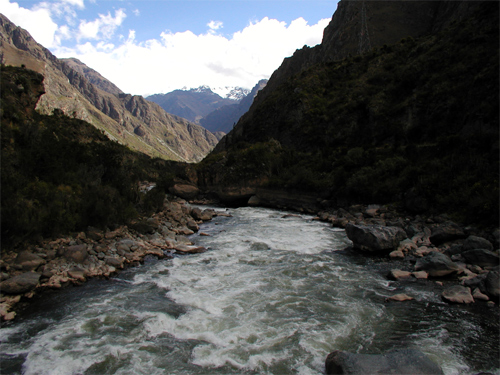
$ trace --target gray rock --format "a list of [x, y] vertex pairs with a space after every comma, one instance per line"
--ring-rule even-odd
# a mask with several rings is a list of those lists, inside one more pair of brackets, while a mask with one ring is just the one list
[[487, 275], [485, 282], [486, 291], [489, 297], [494, 298], [492, 299], [498, 300], [500, 296], [500, 281], [499, 272], [497, 271], [490, 271]]
[[131, 239], [123, 239], [116, 244], [116, 249], [124, 251], [129, 252], [131, 251], [133, 247], [137, 245], [136, 241], [135, 241]]
[[401, 241], [407, 238], [406, 232], [401, 227], [394, 227], [374, 225], [367, 226], [363, 225], [347, 224], [345, 229], [348, 237], [353, 243], [354, 247], [366, 251], [386, 251], [395, 249]]
[[465, 251], [461, 253], [462, 257], [466, 260], [467, 263], [475, 265], [478, 265], [482, 267], [494, 267], [500, 265], [500, 259], [499, 255], [489, 250], [483, 249], [474, 249], [472, 250]]
[[0, 290], [2, 293], [15, 294], [20, 294], [28, 292], [36, 288], [40, 278], [41, 274], [33, 272], [28, 272], [15, 276], [0, 283]]
[[267, 243], [261, 242], [255, 242], [250, 246], [250, 250], [258, 251], [265, 250], [269, 250], [270, 248], [270, 247]]
[[247, 203], [248, 206], [253, 207], [257, 207], [262, 204], [260, 198], [255, 195], [254, 195], [250, 197]]
[[179, 244], [174, 247], [174, 249], [177, 251], [182, 253], [186, 253], [193, 254], [206, 252], [207, 250], [205, 247], [201, 246], [192, 246], [180, 244]]
[[430, 241], [435, 245], [439, 245], [445, 242], [463, 238], [466, 236], [462, 228], [455, 223], [451, 222], [452, 221], [448, 221], [435, 226], [432, 229], [432, 233], [430, 237]]
[[382, 354], [358, 354], [341, 351], [335, 351], [329, 354], [325, 362], [326, 372], [327, 375], [357, 375], [380, 374], [417, 375], [443, 375], [442, 369], [419, 350], [413, 349], [401, 349]]
[[123, 261], [124, 260], [113, 257], [106, 256], [104, 260], [107, 265], [117, 268], [123, 268]]
[[193, 207], [190, 213], [192, 217], [196, 220], [201, 220], [201, 214], [202, 212], [200, 208], [196, 207]]
[[200, 220], [207, 221], [211, 220], [216, 214], [214, 210], [212, 209], [206, 209], [201, 212]]
[[168, 190], [172, 194], [180, 197], [187, 200], [193, 199], [197, 197], [199, 193], [199, 189], [196, 186], [184, 184], [176, 184]]
[[424, 271], [428, 272], [429, 276], [433, 277], [437, 277], [446, 276], [461, 271], [460, 267], [450, 259], [447, 255], [433, 251], [428, 254], [422, 258], [418, 259], [415, 265], [415, 271]]
[[459, 285], [454, 285], [447, 288], [442, 292], [443, 299], [449, 302], [454, 303], [462, 303], [466, 304], [470, 303], [474, 303], [474, 299], [471, 293], [471, 288]]
[[24, 270], [27, 271], [32, 271], [36, 270], [39, 266], [46, 263], [44, 259], [39, 256], [28, 251], [21, 251], [17, 256], [15, 262], [18, 265]]
[[83, 244], [81, 245], [76, 245], [70, 246], [64, 251], [64, 255], [63, 255], [67, 260], [76, 262], [77, 263], [83, 263], [88, 257], [88, 253], [87, 246]]
[[186, 224], [187, 228], [193, 231], [193, 232], [197, 232], [199, 229], [199, 227], [197, 223], [192, 219], [188, 219], [187, 223]]
[[494, 250], [492, 243], [486, 239], [482, 237], [474, 236], [469, 236], [464, 242], [463, 247], [463, 251], [478, 249], [484, 249], [492, 251]]

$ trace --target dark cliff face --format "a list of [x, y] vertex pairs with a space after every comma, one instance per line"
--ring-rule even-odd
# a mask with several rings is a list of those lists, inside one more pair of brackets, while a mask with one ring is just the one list
[[[315, 63], [306, 69], [287, 77], [278, 71], [272, 76], [281, 78], [269, 84], [256, 98], [251, 108], [205, 161], [206, 171], [216, 171], [217, 177], [202, 174], [200, 180], [217, 187], [254, 185], [311, 192], [334, 202], [377, 202], [402, 203], [416, 212], [431, 210], [450, 210], [474, 221], [482, 216], [498, 221], [498, 121], [499, 63], [498, 2], [475, 2], [468, 16], [454, 22], [441, 16], [426, 26], [428, 32], [420, 38], [407, 37], [395, 44], [372, 49], [367, 53], [338, 60]], [[444, 9], [454, 15], [460, 14], [460, 4], [448, 8], [448, 2], [439, 2], [436, 9]], [[296, 55], [306, 60], [307, 50], [303, 49], [288, 60], [292, 66]], [[323, 46], [312, 48], [312, 54], [320, 53]], [[423, 3], [425, 15], [433, 4]], [[437, 19], [442, 30], [434, 34]]]
[[349, 56], [355, 56], [375, 48], [396, 43], [409, 36], [417, 37], [441, 31], [453, 21], [459, 21], [471, 13], [478, 5], [477, 1], [382, 1], [343, 0], [338, 3], [338, 7], [329, 25], [325, 28], [321, 44], [312, 48], [306, 46], [296, 51], [290, 58], [285, 58], [280, 67], [274, 72], [269, 81], [266, 89], [261, 92], [262, 98], [276, 88], [287, 78], [304, 70], [318, 63], [340, 60]]

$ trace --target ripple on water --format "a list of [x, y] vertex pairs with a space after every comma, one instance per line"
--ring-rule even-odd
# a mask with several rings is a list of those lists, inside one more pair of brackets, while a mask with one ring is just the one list
[[[176, 257], [125, 271], [114, 281], [101, 281], [58, 293], [57, 298], [47, 299], [37, 312], [2, 329], [0, 344], [2, 360], [7, 359], [8, 373], [43, 374], [250, 374], [321, 374], [324, 370], [324, 359], [329, 352], [335, 349], [364, 353], [376, 353], [402, 346], [413, 346], [422, 350], [442, 366], [447, 375], [490, 369], [496, 362], [491, 353], [499, 349], [494, 333], [499, 323], [471, 308], [451, 308], [440, 300], [439, 293], [424, 282], [394, 283], [386, 280], [379, 261], [342, 250], [350, 244], [343, 231], [313, 220], [307, 215], [283, 218], [283, 212], [265, 209], [243, 208], [234, 210], [232, 218], [219, 218], [203, 226], [212, 236], [192, 236], [195, 242], [210, 249], [207, 253]], [[404, 292], [416, 298], [406, 303], [384, 303], [385, 298], [397, 292]], [[481, 367], [481, 362], [487, 363], [487, 368]]]

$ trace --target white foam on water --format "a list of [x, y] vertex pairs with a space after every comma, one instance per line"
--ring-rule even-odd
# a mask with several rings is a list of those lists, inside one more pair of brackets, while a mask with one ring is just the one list
[[[82, 374], [86, 373], [143, 374], [149, 375], [198, 373], [203, 374], [255, 372], [261, 374], [291, 373], [305, 375], [323, 373], [325, 356], [335, 349], [361, 353], [379, 349], [385, 339], [406, 340], [423, 351], [443, 367], [447, 375], [463, 374], [469, 369], [455, 349], [457, 345], [456, 332], [449, 332], [446, 323], [436, 324], [435, 308], [444, 302], [435, 300], [431, 292], [422, 292], [415, 302], [418, 312], [407, 325], [404, 305], [390, 305], [383, 302], [385, 297], [394, 294], [395, 285], [377, 273], [334, 252], [350, 245], [343, 231], [312, 220], [309, 216], [283, 218], [283, 212], [265, 209], [242, 208], [233, 211], [234, 217], [216, 219], [233, 223], [211, 237], [193, 235], [192, 240], [210, 249], [206, 252], [157, 262], [136, 270], [130, 283], [123, 283], [118, 292], [112, 290], [85, 299], [77, 306], [72, 305], [67, 316], [51, 323], [25, 342], [8, 343], [28, 326], [20, 324], [6, 330], [0, 341], [2, 352], [27, 354], [23, 369], [25, 374]], [[433, 312], [428, 312], [422, 301], [431, 298]], [[464, 329], [474, 332], [475, 327], [460, 321]], [[412, 285], [407, 292], [419, 292]], [[148, 306], [149, 300], [154, 300], [154, 306]], [[176, 310], [174, 302], [183, 307]]]

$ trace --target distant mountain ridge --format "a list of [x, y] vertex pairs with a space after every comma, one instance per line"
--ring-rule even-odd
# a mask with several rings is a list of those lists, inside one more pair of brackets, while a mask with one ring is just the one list
[[179, 117], [167, 113], [157, 105], [146, 100], [142, 97], [125, 94], [118, 88], [99, 74], [76, 59], [59, 59], [33, 39], [27, 31], [13, 24], [4, 15], [0, 14], [0, 60], [2, 64], [25, 67], [40, 73], [44, 76], [45, 93], [37, 103], [37, 111], [43, 114], [50, 114], [57, 108], [66, 115], [87, 121], [105, 132], [109, 138], [152, 156], [172, 160], [194, 162], [201, 160], [217, 144], [217, 138], [204, 128]]
[[268, 80], [265, 79], [258, 82], [248, 95], [244, 96], [241, 101], [237, 104], [226, 105], [219, 108], [202, 118], [199, 123], [205, 128], [213, 133], [217, 136], [220, 132], [227, 133], [231, 131], [233, 127], [238, 121], [240, 117], [248, 111], [259, 91], [263, 89], [267, 84]]
[[206, 115], [223, 106], [237, 104], [250, 91], [242, 88], [234, 88], [228, 93], [226, 98], [222, 98], [219, 94], [213, 92], [209, 86], [201, 86], [197, 88], [175, 90], [165, 94], [156, 94], [146, 97], [146, 99], [158, 104], [167, 112], [184, 118], [191, 122], [198, 123]]

